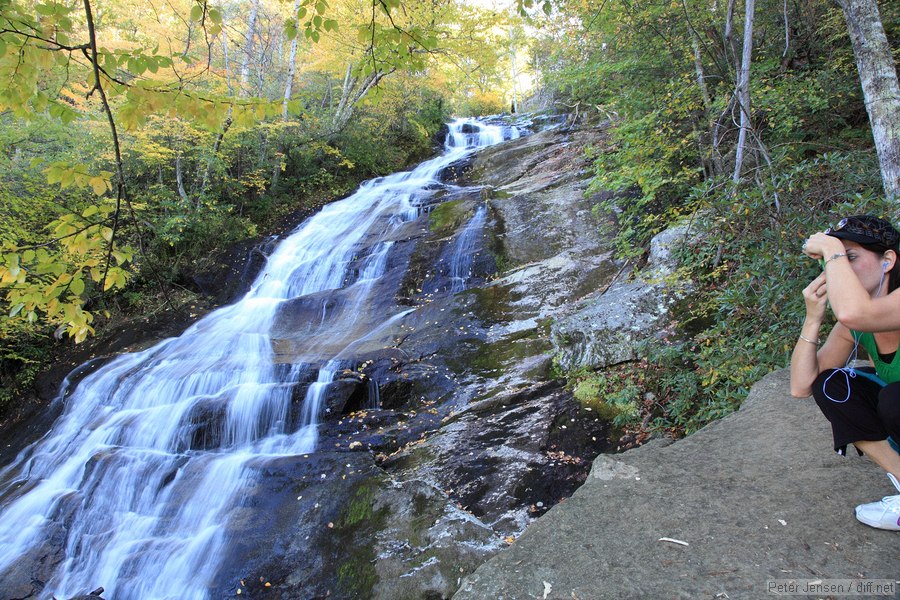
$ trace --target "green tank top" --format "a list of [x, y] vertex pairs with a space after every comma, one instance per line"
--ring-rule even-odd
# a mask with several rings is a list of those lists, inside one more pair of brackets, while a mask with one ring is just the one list
[[852, 334], [866, 350], [874, 365], [878, 377], [887, 383], [892, 383], [900, 380], [900, 348], [895, 352], [893, 360], [889, 364], [882, 361], [878, 353], [874, 337], [872, 333], [862, 333], [853, 331]]

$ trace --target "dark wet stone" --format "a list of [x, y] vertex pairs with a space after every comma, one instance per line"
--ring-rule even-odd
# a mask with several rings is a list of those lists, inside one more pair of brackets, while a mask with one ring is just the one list
[[[489, 529], [472, 521], [448, 503], [441, 493], [420, 482], [395, 482], [374, 464], [369, 453], [321, 452], [305, 457], [273, 460], [259, 467], [258, 484], [247, 492], [245, 505], [230, 526], [229, 535], [234, 539], [210, 597], [234, 597], [238, 590], [246, 598], [354, 598], [391, 597], [396, 598], [447, 597], [455, 590], [460, 574], [471, 572], [500, 542]], [[404, 581], [397, 579], [407, 573], [421, 573], [405, 584], [409, 589], [403, 594]], [[259, 526], [262, 514], [267, 527]]]
[[[422, 214], [397, 230], [386, 273], [365, 306], [353, 305], [346, 290], [326, 292], [282, 303], [271, 343], [280, 369], [309, 365], [292, 388], [291, 426], [296, 428], [308, 390], [323, 362], [339, 353], [344, 367], [327, 387], [317, 452], [309, 455], [261, 462], [253, 467], [260, 473], [229, 526], [230, 546], [210, 597], [273, 598], [446, 598], [454, 592], [460, 579], [505, 545], [503, 536], [518, 536], [529, 522], [567, 496], [585, 480], [593, 457], [607, 447], [607, 424], [583, 411], [550, 369], [554, 353], [548, 325], [580, 297], [605, 284], [619, 268], [608, 257], [609, 234], [598, 229], [591, 198], [584, 198], [586, 160], [580, 152], [588, 135], [549, 134], [533, 143], [518, 140], [484, 158], [468, 158], [444, 170], [442, 181], [478, 183], [490, 163], [494, 191], [476, 187], [449, 192], [447, 185], [432, 186], [416, 199]], [[448, 249], [479, 205], [488, 207], [484, 236], [477, 247], [467, 291], [453, 295], [449, 290]], [[201, 404], [186, 420], [185, 446], [198, 451], [219, 446], [223, 412], [211, 402]], [[354, 310], [351, 329], [338, 335], [319, 328], [321, 321], [343, 310]], [[372, 250], [372, 240], [362, 241], [355, 265]], [[457, 203], [441, 222], [441, 203]], [[21, 572], [41, 572], [36, 557]], [[387, 324], [387, 317], [416, 309]], [[357, 343], [360, 334], [378, 329]]]

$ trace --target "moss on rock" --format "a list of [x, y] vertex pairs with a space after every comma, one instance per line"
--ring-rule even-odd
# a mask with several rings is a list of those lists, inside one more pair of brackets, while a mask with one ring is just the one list
[[375, 564], [376, 555], [373, 544], [364, 542], [368, 539], [373, 539], [377, 532], [385, 528], [389, 510], [388, 506], [378, 506], [377, 485], [373, 482], [366, 482], [359, 487], [344, 508], [334, 525], [335, 532], [341, 541], [347, 558], [337, 566], [338, 586], [350, 596], [364, 598], [371, 597], [372, 590], [379, 580]]
[[439, 235], [449, 235], [463, 223], [472, 216], [472, 205], [471, 201], [465, 200], [455, 200], [442, 203], [434, 208], [429, 215], [429, 230], [433, 233]]

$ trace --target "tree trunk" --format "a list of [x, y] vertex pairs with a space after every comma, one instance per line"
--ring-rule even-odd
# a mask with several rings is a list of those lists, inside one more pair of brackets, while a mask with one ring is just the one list
[[[286, 78], [286, 82], [283, 99], [283, 105], [282, 116], [285, 121], [288, 117], [288, 105], [292, 96], [292, 87], [296, 69], [296, 58], [299, 33], [291, 42], [288, 64], [288, 72]], [[300, 0], [294, 0], [294, 14], [296, 15], [300, 7]], [[300, 26], [299, 19], [297, 19], [297, 28], [299, 32]]]
[[837, 0], [844, 13], [850, 35], [879, 162], [885, 195], [890, 200], [900, 203], [900, 87], [890, 47], [882, 25], [876, 0]]
[[189, 202], [189, 198], [183, 183], [183, 176], [181, 160], [181, 154], [177, 153], [175, 159], [175, 170], [178, 194], [187, 205]]
[[726, 19], [724, 33], [724, 54], [727, 62], [731, 64], [735, 57], [735, 52], [733, 36], [733, 24], [735, 0], [728, 0], [726, 8]]
[[193, 20], [189, 20], [188, 25], [187, 38], [185, 43], [185, 47], [182, 53], [182, 57], [187, 57], [190, 49], [191, 44], [191, 40], [193, 33]]
[[366, 76], [361, 80], [352, 74], [352, 65], [348, 65], [342, 88], [342, 94], [337, 108], [333, 116], [329, 134], [333, 135], [341, 131], [349, 121], [352, 116], [356, 105], [382, 78], [391, 73], [393, 69], [387, 72], [375, 71]]
[[704, 109], [703, 124], [705, 128], [702, 133], [698, 130], [696, 134], [701, 160], [701, 165], [707, 175], [719, 175], [716, 171], [716, 163], [712, 159], [713, 150], [711, 140], [709, 149], [705, 148], [704, 137], [711, 139], [714, 134], [714, 122], [712, 118], [712, 102], [709, 94], [704, 67], [702, 61], [700, 42], [694, 29], [690, 27], [690, 33], [693, 49], [695, 73]]
[[695, 31], [692, 28], [690, 32], [692, 42], [695, 73], [704, 108], [704, 112], [708, 120], [712, 112], [712, 103], [706, 82], [706, 77], [704, 67], [702, 61], [701, 49], [699, 40]]
[[[211, 154], [206, 163], [202, 179], [200, 196], [204, 195], [207, 189], [210, 180], [211, 170], [214, 163], [218, 156], [220, 147], [223, 140], [229, 129], [232, 122], [231, 115], [233, 110], [229, 109], [228, 115], [223, 124], [222, 128], [217, 137]], [[198, 202], [200, 201], [198, 196]]]
[[229, 95], [233, 97], [234, 92], [231, 79], [228, 46], [228, 37], [222, 32], [223, 57], [224, 63], [224, 70], [226, 79], [226, 83]]
[[240, 96], [245, 97], [250, 95], [249, 85], [250, 73], [250, 66], [254, 53], [254, 45], [256, 33], [256, 23], [260, 4], [260, 0], [253, 0], [251, 6], [250, 13], [248, 17], [247, 28], [243, 50], [243, 57], [240, 75]]
[[516, 58], [517, 48], [513, 28], [508, 28], [508, 35], [510, 42], [510, 52], [512, 75], [512, 91], [513, 95], [512, 112], [517, 114], [519, 112], [518, 101], [518, 79], [519, 75]]
[[751, 126], [750, 117], [750, 94], [749, 90], [751, 59], [753, 40], [753, 21], [755, 13], [755, 0], [745, 0], [745, 14], [744, 35], [741, 66], [738, 75], [736, 93], [737, 105], [740, 112], [740, 130], [738, 142], [736, 149], [735, 166], [733, 177], [735, 183], [739, 181], [743, 162], [748, 132]]
[[[296, 70], [296, 59], [299, 33], [291, 41], [288, 63], [288, 71], [286, 77], [283, 99], [282, 110], [282, 119], [287, 122], [289, 114], [289, 106], [292, 96], [292, 88]], [[285, 149], [280, 142], [277, 142], [270, 182], [270, 190], [274, 190], [277, 186], [279, 181], [282, 168], [282, 164], [281, 157]], [[294, 14], [296, 15], [300, 7], [300, 0], [294, 0]], [[300, 22], [297, 18], [297, 29], [300, 30]]]

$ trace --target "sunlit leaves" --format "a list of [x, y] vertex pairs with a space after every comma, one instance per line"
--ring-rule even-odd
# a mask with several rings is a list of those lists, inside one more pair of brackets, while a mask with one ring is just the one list
[[409, 70], [419, 70], [425, 67], [427, 59], [427, 52], [438, 48], [438, 41], [435, 33], [424, 28], [413, 25], [406, 28], [400, 28], [393, 25], [376, 22], [371, 22], [357, 26], [357, 41], [368, 48], [367, 52], [372, 59], [364, 62], [358, 67], [363, 75], [368, 75], [378, 69], [383, 71], [393, 67]]
[[390, 15], [392, 10], [401, 6], [400, 0], [377, 0], [377, 4], [379, 8], [383, 11], [385, 15]]
[[[114, 203], [88, 206], [80, 215], [68, 213], [51, 222], [47, 228], [53, 241], [34, 247], [16, 248], [6, 244], [0, 251], [0, 292], [4, 292], [9, 309], [8, 318], [17, 318], [32, 322], [42, 319], [55, 324], [62, 324], [69, 335], [78, 343], [94, 332], [91, 326], [94, 317], [82, 308], [87, 296], [99, 290], [105, 291], [125, 287], [129, 277], [127, 267], [133, 261], [134, 251], [128, 246], [110, 246], [112, 239], [112, 222], [116, 216]], [[110, 253], [113, 259], [111, 264], [105, 260]]]
[[[521, 16], [526, 17], [529, 15], [529, 10], [535, 6], [534, 0], [516, 0], [516, 7], [518, 12]], [[541, 9], [546, 15], [551, 15], [553, 8], [553, 3], [549, 0], [544, 0], [543, 2], [539, 2]]]
[[[300, 27], [302, 27], [304, 38], [318, 44], [321, 38], [321, 32], [329, 32], [338, 30], [338, 20], [325, 17], [329, 7], [327, 0], [302, 0], [296, 14], [296, 20], [290, 19], [285, 22], [284, 31], [287, 39], [292, 40], [298, 36]], [[305, 20], [309, 15], [309, 19]]]
[[[45, 170], [48, 184], [59, 184], [60, 188], [64, 189], [71, 186], [80, 187], [90, 187], [96, 196], [101, 196], [112, 189], [111, 183], [112, 173], [107, 171], [102, 171], [96, 174], [90, 172], [86, 166], [81, 164], [71, 165], [64, 162], [53, 162]], [[95, 206], [88, 209], [98, 210]], [[83, 215], [86, 217], [91, 215]]]
[[[46, 151], [46, 161], [29, 165], [35, 182], [42, 173], [41, 194], [52, 208], [47, 215], [31, 216], [26, 226], [0, 228], [0, 296], [6, 295], [2, 314], [17, 320], [63, 324], [79, 340], [90, 332], [91, 316], [82, 306], [107, 291], [121, 290], [135, 266], [124, 239], [188, 245], [213, 214], [219, 222], [239, 222], [249, 232], [253, 224], [244, 214], [244, 198], [264, 198], [273, 182], [273, 164], [258, 164], [229, 172], [228, 158], [244, 152], [239, 143], [246, 131], [282, 118], [283, 39], [305, 39], [307, 56], [295, 62], [338, 82], [353, 64], [352, 76], [381, 76], [399, 70], [422, 71], [445, 29], [438, 13], [445, 6], [383, 0], [355, 5], [344, 0], [301, 0], [294, 14], [286, 4], [266, 0], [265, 26], [258, 26], [250, 66], [267, 98], [246, 98], [235, 93], [248, 9], [245, 3], [187, 0], [153, 4], [152, 10], [137, 3], [93, 3], [97, 40], [96, 55], [89, 41], [84, 3], [62, 0], [0, 1], [0, 109], [10, 119], [21, 118], [30, 123], [53, 122], [54, 126], [92, 134], [90, 153], [74, 149], [71, 143]], [[324, 101], [302, 83], [287, 106], [288, 115], [302, 117], [303, 135], [327, 130], [339, 101]], [[113, 173], [113, 143], [93, 136], [107, 126], [107, 117], [100, 112], [102, 96], [108, 100], [126, 161], [125, 175], [153, 188], [126, 193]], [[312, 190], [331, 186], [329, 168], [349, 170], [355, 162], [316, 148], [314, 161], [324, 157], [328, 164], [299, 179]], [[286, 147], [259, 152], [262, 163], [274, 155], [280, 164], [292, 159]], [[361, 86], [366, 91], [349, 99], [353, 105], [384, 94], [383, 88]], [[8, 152], [11, 161], [26, 165], [36, 152], [25, 152], [21, 162], [17, 146]], [[110, 195], [122, 203], [117, 222], [109, 210]], [[364, 40], [355, 42], [358, 23], [371, 23]], [[224, 217], [240, 205], [241, 218]], [[402, 128], [416, 130], [415, 124], [401, 123]], [[180, 124], [162, 128], [160, 122]], [[149, 199], [149, 209], [139, 207]]]

